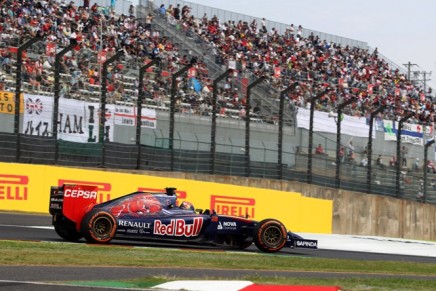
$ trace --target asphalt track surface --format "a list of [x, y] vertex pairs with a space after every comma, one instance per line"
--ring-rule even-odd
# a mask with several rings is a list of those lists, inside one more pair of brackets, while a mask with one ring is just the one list
[[[68, 266], [62, 267], [56, 266], [0, 266], [0, 290], [30, 290], [34, 291], [45, 290], [111, 290], [111, 288], [77, 287], [57, 285], [62, 282], [69, 281], [116, 280], [154, 276], [161, 276], [173, 278], [195, 277], [209, 279], [214, 277], [230, 279], [236, 279], [249, 276], [254, 278], [258, 275], [276, 277], [285, 277], [348, 278], [352, 277], [391, 278], [436, 280], [436, 274], [432, 276], [412, 276], [381, 274], [333, 273], [327, 272], [296, 272], [292, 271], [244, 270], [200, 269], [188, 268], [184, 269], [176, 268], [111, 267], [76, 267]], [[63, 242], [51, 228], [51, 217], [47, 215], [35, 215], [15, 213], [0, 212], [0, 240], [48, 241], [57, 242]], [[284, 249], [278, 254], [288, 256], [299, 256], [361, 260], [371, 261], [372, 260], [414, 262], [436, 264], [436, 257], [388, 254], [352, 251], [330, 250], [320, 249], [316, 250]], [[124, 244], [148, 247], [172, 248], [215, 249], [209, 246], [197, 246], [175, 245], [138, 242], [114, 241], [114, 244]], [[34, 282], [56, 282], [55, 285], [38, 285]], [[252, 246], [243, 252], [256, 252], [256, 248]]]

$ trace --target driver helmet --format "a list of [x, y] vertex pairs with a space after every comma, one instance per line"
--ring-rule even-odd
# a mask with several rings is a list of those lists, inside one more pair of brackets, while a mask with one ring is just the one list
[[181, 203], [180, 208], [181, 209], [187, 210], [191, 210], [193, 209], [193, 205], [190, 203], [185, 201]]

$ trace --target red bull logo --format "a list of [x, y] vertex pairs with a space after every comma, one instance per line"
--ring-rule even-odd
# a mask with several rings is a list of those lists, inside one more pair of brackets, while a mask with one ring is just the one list
[[191, 237], [192, 236], [198, 236], [201, 230], [203, 223], [203, 217], [197, 217], [193, 219], [193, 224], [187, 224], [184, 219], [171, 219], [170, 224], [164, 224], [159, 220], [154, 220], [154, 229], [153, 233], [156, 235], [179, 236]]
[[28, 184], [29, 180], [28, 176], [16, 175], [0, 174], [0, 200], [28, 200]]
[[218, 214], [245, 217], [255, 218], [255, 199], [251, 198], [214, 195], [211, 195], [211, 202], [210, 209], [215, 210]]
[[[111, 199], [111, 195], [110, 193], [112, 188], [110, 183], [101, 182], [85, 181], [75, 180], [63, 179], [59, 179], [58, 181], [58, 185], [61, 186], [64, 184], [73, 184], [78, 185], [93, 186], [97, 187], [97, 192], [95, 193], [96, 197], [91, 197], [90, 193], [87, 194], [87, 197], [83, 196], [80, 197], [91, 199], [97, 198], [97, 203], [101, 203], [107, 201]], [[78, 195], [78, 193], [74, 194], [71, 193], [70, 195]], [[82, 195], [86, 195], [83, 192]]]

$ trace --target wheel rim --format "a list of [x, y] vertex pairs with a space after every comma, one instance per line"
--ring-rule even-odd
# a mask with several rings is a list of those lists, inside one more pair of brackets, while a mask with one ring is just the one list
[[282, 240], [282, 233], [281, 229], [277, 226], [271, 226], [266, 229], [265, 228], [264, 236], [264, 240], [268, 245], [272, 247], [276, 246], [280, 244]]
[[110, 234], [112, 227], [112, 223], [108, 217], [100, 217], [95, 220], [93, 224], [93, 231], [97, 236], [102, 237], [108, 236]]

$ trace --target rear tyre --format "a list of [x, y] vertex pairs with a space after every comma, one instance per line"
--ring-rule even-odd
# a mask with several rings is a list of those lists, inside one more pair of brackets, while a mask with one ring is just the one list
[[280, 221], [272, 219], [265, 219], [257, 224], [254, 230], [253, 238], [254, 242], [258, 249], [264, 252], [270, 252], [268, 253], [276, 252], [280, 250], [285, 246], [287, 239], [287, 232], [285, 227]]
[[114, 217], [109, 213], [105, 211], [98, 210], [96, 211], [92, 211], [86, 215], [82, 221], [81, 230], [86, 240], [91, 243], [106, 243], [110, 242], [113, 238], [115, 234], [117, 227], [116, 221]]
[[53, 222], [53, 225], [56, 233], [62, 238], [67, 241], [73, 242], [76, 241], [80, 240], [83, 236], [81, 233], [76, 230], [76, 226], [75, 223], [62, 216], [56, 216], [56, 217]]

